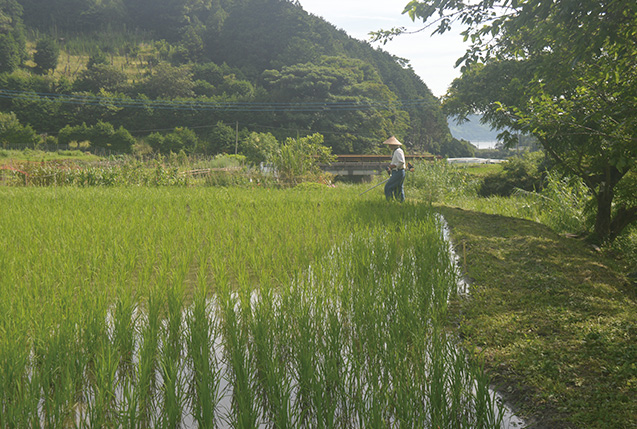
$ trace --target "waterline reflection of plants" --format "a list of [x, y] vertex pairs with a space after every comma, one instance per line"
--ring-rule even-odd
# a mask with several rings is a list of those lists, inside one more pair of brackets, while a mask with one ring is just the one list
[[499, 415], [480, 369], [472, 366], [444, 330], [447, 302], [456, 287], [456, 276], [438, 218], [426, 207], [407, 203], [397, 206], [354, 198], [356, 190], [260, 191], [224, 189], [61, 189], [17, 189], [0, 194], [4, 209], [0, 217], [0, 245], [9, 252], [0, 257], [0, 333], [0, 426], [75, 426], [322, 427], [499, 427]]

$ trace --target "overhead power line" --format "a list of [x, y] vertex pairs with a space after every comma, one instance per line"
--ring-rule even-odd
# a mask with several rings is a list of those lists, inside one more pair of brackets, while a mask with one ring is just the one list
[[387, 110], [394, 108], [415, 108], [427, 105], [428, 101], [424, 99], [402, 100], [354, 101], [326, 101], [287, 103], [265, 102], [223, 102], [192, 100], [171, 100], [109, 97], [94, 95], [41, 93], [37, 92], [0, 89], [0, 98], [29, 101], [40, 101], [44, 98], [49, 100], [67, 104], [84, 105], [121, 108], [177, 110], [198, 111], [255, 112], [313, 112], [336, 111]]

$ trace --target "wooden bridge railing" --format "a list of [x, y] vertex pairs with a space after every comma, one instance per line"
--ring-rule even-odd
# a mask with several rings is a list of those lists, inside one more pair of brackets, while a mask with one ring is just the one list
[[[391, 155], [337, 155], [336, 161], [332, 163], [319, 165], [322, 170], [338, 176], [344, 176], [359, 177], [372, 176], [384, 172], [391, 160]], [[420, 155], [405, 155], [406, 161], [417, 161], [424, 160], [431, 161], [437, 158], [433, 155], [429, 154], [424, 154]]]

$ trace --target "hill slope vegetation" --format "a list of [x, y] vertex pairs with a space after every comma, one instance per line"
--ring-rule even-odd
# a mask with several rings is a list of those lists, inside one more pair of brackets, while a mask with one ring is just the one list
[[[305, 12], [297, 2], [278, 0], [127, 0], [112, 1], [42, 0], [5, 0], [0, 3], [6, 37], [0, 39], [0, 48], [13, 53], [13, 61], [2, 70], [0, 85], [3, 90], [0, 107], [3, 112], [14, 112], [21, 124], [32, 127], [36, 134], [56, 135], [65, 127], [122, 127], [139, 140], [155, 132], [175, 132], [176, 127], [192, 130], [195, 135], [173, 148], [210, 154], [232, 151], [237, 124], [243, 137], [252, 132], [270, 132], [280, 139], [319, 132], [325, 136], [325, 144], [338, 153], [361, 153], [377, 151], [379, 143], [394, 134], [412, 150], [442, 153], [455, 144], [437, 99], [405, 61], [353, 38], [322, 19]], [[132, 139], [118, 146], [131, 147]]]

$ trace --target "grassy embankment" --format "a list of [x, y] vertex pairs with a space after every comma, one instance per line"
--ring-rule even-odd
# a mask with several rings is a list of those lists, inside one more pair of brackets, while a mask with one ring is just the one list
[[[637, 295], [635, 285], [628, 282], [618, 261], [590, 247], [582, 240], [569, 238], [533, 221], [447, 206], [443, 204], [438, 208], [450, 225], [454, 242], [471, 285], [470, 297], [454, 302], [452, 324], [459, 330], [464, 346], [485, 360], [485, 367], [496, 387], [533, 427], [560, 428], [628, 428], [637, 426]], [[456, 204], [463, 199], [450, 198]]]

